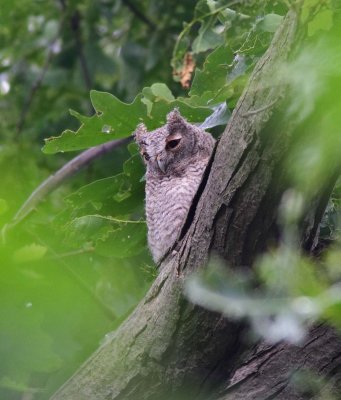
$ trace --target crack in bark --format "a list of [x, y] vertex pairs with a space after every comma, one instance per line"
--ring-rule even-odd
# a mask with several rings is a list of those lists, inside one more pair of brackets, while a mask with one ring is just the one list
[[134, 346], [137, 340], [147, 328], [148, 326], [147, 322], [135, 335], [133, 340], [130, 345], [128, 349], [128, 351], [126, 355], [128, 355], [130, 351]]
[[152, 289], [155, 289], [153, 292], [146, 296], [145, 301], [144, 299], [144, 304], [148, 304], [149, 303], [156, 298], [157, 298], [169, 277], [169, 276], [166, 275], [161, 281], [157, 287]]
[[284, 384], [278, 388], [275, 392], [268, 396], [263, 399], [265, 400], [271, 400], [277, 398], [279, 394], [283, 392], [287, 387], [288, 386], [288, 382], [285, 384]]
[[[341, 357], [341, 351], [340, 351], [333, 357], [332, 357], [330, 361], [321, 368], [319, 370], [320, 374], [321, 373], [331, 365], [340, 357]], [[337, 364], [332, 370], [327, 373], [327, 376], [330, 376], [329, 374], [332, 372], [334, 373], [331, 376], [333, 376], [335, 371], [335, 375], [341, 368], [341, 364]]]
[[322, 332], [322, 333], [317, 336], [314, 337], [309, 341], [302, 347], [300, 349], [301, 353], [304, 350], [313, 343], [317, 341], [322, 337], [325, 335], [325, 331]]
[[255, 355], [241, 364], [240, 367], [241, 368], [245, 367], [251, 363], [255, 360], [259, 359], [259, 357], [266, 355], [274, 350], [274, 349], [279, 345], [276, 344], [272, 345], [266, 349], [259, 351], [258, 350], [256, 347], [255, 351]]

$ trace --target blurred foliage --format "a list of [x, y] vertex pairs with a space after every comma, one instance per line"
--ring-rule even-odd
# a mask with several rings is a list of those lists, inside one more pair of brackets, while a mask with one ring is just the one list
[[[88, 148], [117, 138], [131, 135], [138, 123], [143, 120], [150, 129], [163, 125], [167, 113], [177, 106], [189, 120], [218, 132], [228, 120], [254, 66], [267, 47], [288, 6], [286, 1], [256, 1], [240, 2], [220, 0], [161, 1], [89, 0], [3, 0], [0, 9], [0, 162], [1, 174], [0, 197], [0, 223], [3, 228], [0, 249], [0, 398], [11, 400], [22, 399], [25, 393], [38, 400], [45, 399], [62, 384], [123, 319], [144, 295], [156, 273], [145, 244], [144, 199], [144, 169], [134, 143], [105, 156], [56, 191], [27, 218], [13, 227], [9, 224], [19, 207], [42, 181], [73, 156], [69, 152]], [[295, 227], [305, 210], [301, 204], [293, 217], [289, 215], [299, 202], [309, 208], [309, 202], [322, 187], [326, 170], [335, 166], [339, 159], [340, 53], [337, 41], [341, 24], [336, 1], [305, 0], [302, 17], [308, 32], [308, 41], [291, 64], [281, 66], [276, 79], [285, 80], [291, 88], [292, 100], [287, 115], [298, 123], [298, 139], [287, 168], [295, 196], [282, 221], [287, 240], [257, 263], [255, 276], [264, 283], [265, 288], [254, 293], [249, 283], [254, 277], [236, 276], [225, 278], [214, 271], [211, 278], [220, 288], [218, 309], [231, 315], [231, 311], [225, 307], [232, 286], [239, 317], [249, 317], [256, 325], [259, 317], [276, 337], [279, 325], [295, 320], [289, 338], [294, 340], [304, 333], [304, 324], [308, 318], [329, 318], [336, 326], [340, 326], [339, 280], [340, 276], [340, 250], [337, 244], [327, 252], [318, 266], [302, 255], [294, 244], [297, 237]], [[340, 184], [330, 202], [322, 224], [321, 237], [326, 241], [339, 241]], [[194, 290], [208, 290], [211, 295], [216, 295], [216, 287], [201, 277]]]

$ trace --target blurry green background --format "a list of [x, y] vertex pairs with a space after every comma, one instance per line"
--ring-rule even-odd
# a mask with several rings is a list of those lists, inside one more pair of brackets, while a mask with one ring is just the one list
[[[78, 153], [61, 152], [49, 156], [41, 151], [45, 138], [58, 135], [65, 129], [77, 130], [79, 123], [67, 110], [72, 109], [88, 117], [94, 113], [89, 96], [90, 89], [112, 93], [121, 101], [129, 103], [145, 88], [157, 82], [165, 83], [175, 96], [184, 96], [183, 104], [198, 109], [203, 119], [217, 106], [227, 102], [231, 112], [246, 83], [249, 73], [268, 45], [287, 8], [286, 1], [253, 1], [237, 3], [223, 0], [158, 1], [154, 0], [2, 0], [0, 8], [0, 380], [0, 400], [46, 399], [67, 379], [125, 318], [147, 291], [156, 273], [146, 245], [146, 227], [144, 221], [144, 169], [133, 144], [121, 147], [93, 163], [50, 195], [28, 216], [14, 227], [10, 224], [19, 208], [39, 184]], [[338, 219], [340, 203], [340, 181], [329, 204], [321, 233], [322, 240], [336, 243], [319, 270], [300, 255], [297, 245], [296, 223], [323, 184], [328, 170], [338, 164], [340, 157], [341, 52], [339, 43], [341, 20], [337, 1], [327, 1], [321, 9], [317, 0], [306, 0], [303, 14], [308, 30], [306, 44], [298, 50], [293, 63], [279, 67], [277, 79], [288, 84], [291, 94], [288, 116], [297, 124], [297, 142], [285, 167], [293, 189], [283, 203], [283, 240], [278, 249], [258, 262], [257, 273], [268, 288], [256, 296], [261, 308], [275, 296], [283, 296], [277, 309], [265, 310], [261, 317], [273, 320], [273, 314], [289, 313], [293, 326], [300, 330], [308, 318], [328, 317], [339, 327], [341, 296], [334, 286], [341, 276]], [[207, 284], [210, 290], [223, 292], [222, 305], [231, 303], [230, 294], [241, 293], [237, 308], [256, 325], [259, 313], [253, 313], [252, 307], [240, 308], [241, 304], [255, 301], [252, 292], [239, 283], [244, 277], [226, 278], [229, 283], [222, 290], [225, 275], [218, 271], [193, 283], [191, 298], [200, 303], [195, 295]], [[144, 104], [151, 108], [155, 125], [165, 117], [162, 106], [174, 107], [172, 95], [164, 85], [143, 90]], [[190, 93], [172, 78], [173, 70], [177, 73], [182, 70], [184, 56], [189, 49], [201, 71], [197, 70]], [[311, 296], [320, 312], [307, 315], [289, 307], [303, 296]], [[216, 117], [212, 126], [226, 124], [229, 113]], [[50, 142], [67, 147], [70, 137]], [[91, 119], [85, 120], [83, 133], [91, 132]], [[116, 119], [109, 106], [102, 118]], [[99, 94], [98, 98], [107, 106], [113, 99]], [[130, 114], [133, 121], [141, 117], [135, 111]], [[130, 108], [123, 106], [124, 112], [129, 116]], [[276, 83], [271, 76], [268, 84]], [[286, 272], [289, 264], [291, 277]]]

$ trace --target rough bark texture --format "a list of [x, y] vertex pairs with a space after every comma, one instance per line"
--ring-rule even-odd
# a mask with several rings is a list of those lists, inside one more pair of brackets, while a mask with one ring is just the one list
[[263, 343], [250, 351], [243, 364], [234, 374], [226, 387], [222, 391], [219, 400], [254, 400], [258, 399], [297, 400], [314, 398], [319, 394], [321, 399], [331, 398], [332, 392], [338, 396], [337, 392], [341, 385], [341, 342], [335, 331], [323, 325], [312, 328], [303, 344], [299, 346], [285, 344], [269, 345]]
[[[222, 382], [227, 383], [242, 355], [252, 370], [252, 358], [248, 360], [240, 338], [243, 327], [188, 303], [182, 294], [183, 281], [188, 274], [205, 266], [212, 250], [220, 254], [233, 266], [250, 265], [256, 254], [264, 248], [267, 240], [273, 238], [273, 228], [276, 217], [276, 207], [285, 187], [281, 182], [281, 162], [290, 144], [290, 125], [281, 121], [282, 115], [274, 110], [279, 109], [287, 91], [284, 86], [272, 84], [278, 65], [288, 59], [296, 38], [298, 17], [292, 10], [284, 20], [269, 49], [256, 66], [248, 86], [243, 94], [219, 143], [208, 171], [199, 191], [200, 197], [189, 213], [188, 227], [175, 250], [162, 262], [159, 275], [149, 292], [133, 313], [113, 335], [52, 398], [53, 400], [162, 399], [180, 396], [182, 389], [186, 388], [186, 399], [207, 398], [206, 390], [221, 387]], [[224, 398], [275, 398], [261, 396], [267, 391], [264, 382], [260, 387], [263, 391], [260, 397], [232, 397], [239, 392], [235, 383], [231, 383], [229, 389], [233, 396]], [[276, 362], [275, 350], [258, 350], [261, 356], [265, 352]], [[250, 372], [248, 383], [257, 378], [257, 373]], [[322, 345], [325, 339], [321, 336], [316, 341], [316, 345]], [[290, 348], [283, 345], [288, 353], [292, 353]], [[260, 367], [264, 359], [260, 356]]]

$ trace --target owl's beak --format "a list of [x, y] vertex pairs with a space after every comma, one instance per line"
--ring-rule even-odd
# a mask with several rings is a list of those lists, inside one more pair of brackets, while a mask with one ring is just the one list
[[157, 156], [156, 159], [158, 165], [160, 169], [164, 174], [166, 173], [166, 169], [167, 165], [165, 161], [159, 158], [159, 156]]

